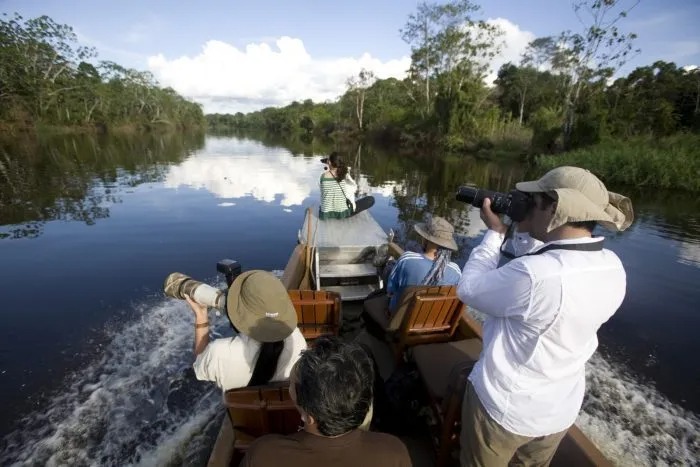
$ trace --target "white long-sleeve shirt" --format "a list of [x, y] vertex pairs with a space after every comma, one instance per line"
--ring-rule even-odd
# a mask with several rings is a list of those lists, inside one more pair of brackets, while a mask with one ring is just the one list
[[[457, 292], [463, 302], [485, 314], [482, 353], [469, 378], [480, 400], [491, 417], [508, 431], [524, 436], [537, 437], [562, 431], [574, 423], [581, 406], [585, 389], [585, 364], [598, 346], [596, 331], [621, 305], [626, 289], [626, 275], [619, 258], [610, 250], [590, 251], [550, 250], [539, 255], [517, 258], [497, 269], [503, 236], [489, 229], [480, 244], [472, 252], [464, 268]], [[547, 242], [534, 251], [552, 244], [571, 244], [603, 241], [600, 237]]]
[[[211, 340], [202, 353], [197, 356], [193, 366], [196, 377], [200, 380], [212, 381], [224, 391], [247, 386], [253, 374], [261, 343], [244, 334], [239, 334], [233, 337]], [[270, 381], [288, 381], [291, 370], [301, 354], [307, 347], [304, 337], [299, 329], [295, 328], [291, 334], [284, 340], [284, 346], [279, 358], [276, 370]]]

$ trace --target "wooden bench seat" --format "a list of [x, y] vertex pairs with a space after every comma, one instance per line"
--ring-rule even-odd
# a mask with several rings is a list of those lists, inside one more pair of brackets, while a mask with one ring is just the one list
[[436, 467], [446, 466], [452, 450], [459, 446], [459, 435], [461, 423], [461, 408], [469, 373], [478, 359], [482, 348], [481, 340], [477, 338], [463, 340], [417, 346], [412, 348], [412, 357], [415, 362], [424, 385], [429, 395], [431, 408], [438, 422], [437, 432], [434, 438], [436, 453]]

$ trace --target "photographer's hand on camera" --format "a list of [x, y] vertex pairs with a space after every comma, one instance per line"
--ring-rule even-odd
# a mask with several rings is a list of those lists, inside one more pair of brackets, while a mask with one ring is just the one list
[[195, 339], [194, 350], [195, 356], [203, 352], [209, 342], [209, 332], [208, 311], [208, 307], [197, 302], [188, 295], [185, 294], [184, 297], [195, 315]]
[[480, 211], [480, 216], [483, 221], [489, 229], [503, 235], [507, 232], [508, 227], [503, 222], [498, 214], [494, 213], [491, 209], [491, 198], [485, 198], [482, 207]]
[[185, 299], [190, 306], [195, 316], [196, 323], [205, 323], [208, 319], [208, 307], [199, 303], [194, 300], [188, 295], [184, 295]]

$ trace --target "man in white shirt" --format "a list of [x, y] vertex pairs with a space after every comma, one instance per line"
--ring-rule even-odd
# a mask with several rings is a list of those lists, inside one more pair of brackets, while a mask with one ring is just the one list
[[501, 247], [507, 227], [490, 208], [490, 200], [484, 200], [481, 216], [489, 229], [480, 245], [473, 250], [464, 268], [458, 288], [459, 299], [486, 315], [483, 330], [483, 351], [470, 376], [463, 404], [461, 443], [461, 466], [505, 466], [512, 462], [527, 465], [548, 465], [566, 431], [575, 421], [581, 406], [585, 389], [585, 364], [597, 348], [597, 330], [618, 309], [625, 295], [626, 275], [619, 258], [612, 252], [603, 248], [603, 237], [593, 237], [592, 232], [596, 224], [617, 232], [626, 229], [634, 219], [630, 199], [608, 191], [602, 182], [589, 171], [574, 167], [560, 167], [550, 171], [537, 181], [518, 183], [515, 188], [532, 195], [532, 208], [519, 227], [544, 244], [498, 268]]

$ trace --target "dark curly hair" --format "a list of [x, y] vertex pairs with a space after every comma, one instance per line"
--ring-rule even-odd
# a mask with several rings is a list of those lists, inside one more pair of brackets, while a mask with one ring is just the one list
[[372, 402], [374, 374], [372, 361], [364, 349], [357, 344], [342, 342], [339, 338], [322, 336], [315, 340], [312, 347], [303, 352], [295, 367], [295, 386], [297, 405], [314, 418], [320, 433], [326, 436], [337, 436], [358, 428], [362, 424]]
[[338, 182], [344, 180], [348, 172], [348, 168], [342, 157], [341, 157], [339, 153], [334, 151], [329, 155], [328, 160], [332, 167], [336, 168], [336, 178]]

